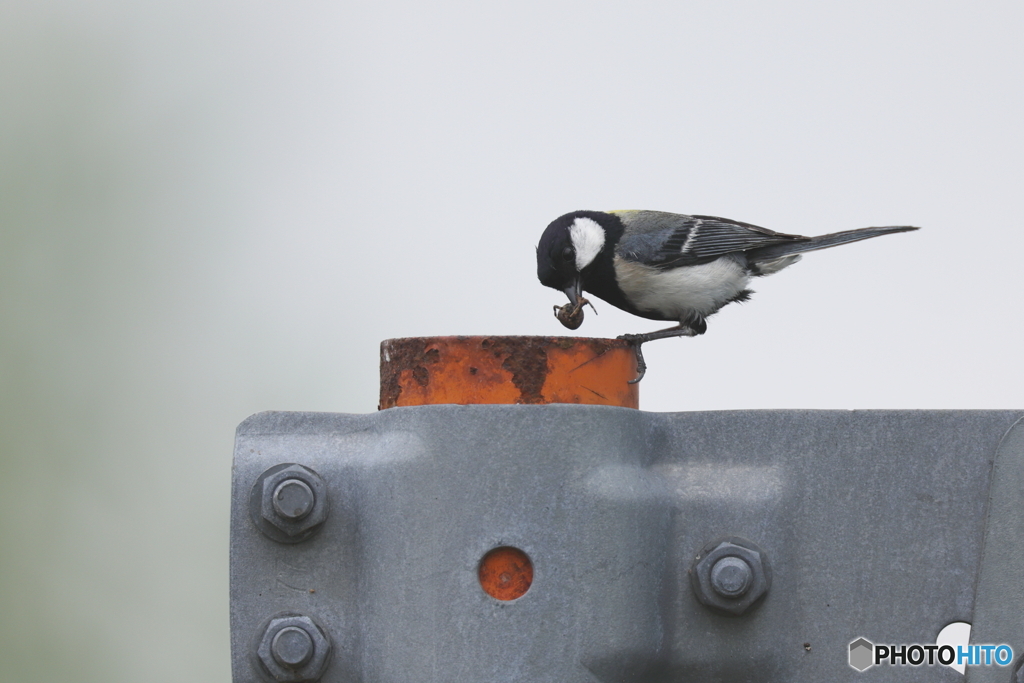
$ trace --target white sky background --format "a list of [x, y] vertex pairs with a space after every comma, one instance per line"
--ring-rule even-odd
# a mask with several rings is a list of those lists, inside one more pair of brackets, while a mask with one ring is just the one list
[[[24, 680], [180, 681], [180, 653], [189, 652], [192, 681], [228, 680], [227, 521], [232, 431], [249, 413], [268, 409], [373, 412], [377, 399], [378, 343], [392, 337], [461, 334], [564, 334], [550, 309], [565, 296], [536, 282], [534, 245], [549, 221], [571, 210], [636, 208], [721, 215], [785, 232], [815, 234], [875, 225], [912, 224], [924, 229], [812, 254], [791, 269], [755, 282], [755, 298], [712, 317], [704, 338], [654, 342], [644, 348], [651, 368], [640, 389], [643, 409], [661, 411], [743, 408], [1024, 408], [1020, 259], [1024, 244], [1020, 200], [1024, 168], [1024, 7], [1018, 2], [695, 2], [657, 3], [181, 2], [165, 5], [107, 1], [44, 3], [10, 0], [0, 6], [0, 449], [8, 491], [0, 500], [0, 545], [23, 550], [0, 553], [0, 659]], [[602, 337], [660, 328], [596, 301], [579, 333]], [[53, 642], [62, 643], [64, 657], [46, 657]]]

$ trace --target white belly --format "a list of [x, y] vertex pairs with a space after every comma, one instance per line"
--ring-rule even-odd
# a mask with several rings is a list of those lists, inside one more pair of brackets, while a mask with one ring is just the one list
[[723, 258], [706, 264], [663, 270], [628, 261], [616, 255], [614, 259], [614, 267], [619, 286], [633, 304], [641, 310], [661, 312], [680, 320], [687, 318], [692, 311], [704, 316], [712, 314], [744, 290], [749, 281], [749, 277], [741, 266], [731, 259]]

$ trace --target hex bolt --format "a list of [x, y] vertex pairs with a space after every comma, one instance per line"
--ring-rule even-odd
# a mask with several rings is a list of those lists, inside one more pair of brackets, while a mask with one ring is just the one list
[[708, 544], [698, 553], [690, 569], [690, 577], [695, 596], [705, 606], [725, 616], [741, 616], [757, 604], [770, 588], [772, 575], [767, 556], [756, 544], [738, 537], [729, 537]]
[[329, 505], [327, 486], [319, 474], [307, 467], [296, 463], [283, 463], [269, 468], [258, 477], [251, 490], [249, 501], [250, 514], [255, 524], [264, 535], [280, 543], [299, 543], [309, 538], [319, 530], [328, 517]]
[[287, 479], [279, 484], [273, 492], [273, 508], [281, 517], [293, 521], [299, 520], [307, 516], [313, 509], [315, 502], [315, 496], [310, 486], [300, 479]]
[[711, 586], [716, 593], [726, 599], [738, 598], [745, 594], [753, 581], [753, 572], [749, 564], [739, 557], [727, 556], [718, 560], [713, 566], [710, 573]]
[[330, 662], [332, 646], [327, 632], [309, 616], [292, 613], [284, 613], [270, 619], [261, 629], [256, 651], [256, 655], [264, 671], [279, 683], [313, 683], [322, 677]]
[[297, 669], [308, 663], [314, 653], [314, 644], [310, 635], [304, 630], [295, 626], [289, 626], [282, 629], [273, 637], [271, 645], [271, 652], [274, 659], [282, 665], [292, 669]]

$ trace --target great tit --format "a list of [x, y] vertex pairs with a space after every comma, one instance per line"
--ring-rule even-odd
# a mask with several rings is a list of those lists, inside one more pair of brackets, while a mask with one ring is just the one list
[[797, 262], [803, 253], [888, 234], [919, 229], [911, 226], [872, 227], [811, 237], [780, 233], [753, 225], [720, 217], [637, 210], [633, 211], [576, 211], [557, 218], [544, 230], [537, 248], [538, 277], [543, 285], [565, 292], [571, 305], [555, 311], [562, 323], [574, 329], [581, 323], [584, 290], [623, 310], [648, 319], [677, 322], [677, 326], [644, 334], [621, 335], [635, 346], [639, 375], [632, 383], [641, 381], [646, 369], [640, 347], [644, 342], [668, 337], [701, 335], [707, 330], [706, 319], [729, 303], [747, 300], [753, 292], [747, 288], [751, 278], [773, 274]]

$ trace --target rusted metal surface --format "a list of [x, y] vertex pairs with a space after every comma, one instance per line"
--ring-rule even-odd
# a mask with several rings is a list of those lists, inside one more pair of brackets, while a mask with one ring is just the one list
[[564, 403], [639, 407], [638, 386], [627, 384], [636, 374], [636, 359], [632, 346], [626, 341], [599, 338], [513, 336], [475, 337], [422, 337], [385, 340], [381, 345], [381, 381], [379, 409], [430, 404], [531, 404]]
[[482, 559], [478, 569], [478, 578], [481, 586], [487, 594], [499, 600], [508, 601], [519, 598], [528, 591], [532, 583], [534, 571], [530, 558], [520, 549], [508, 546], [493, 548]]

